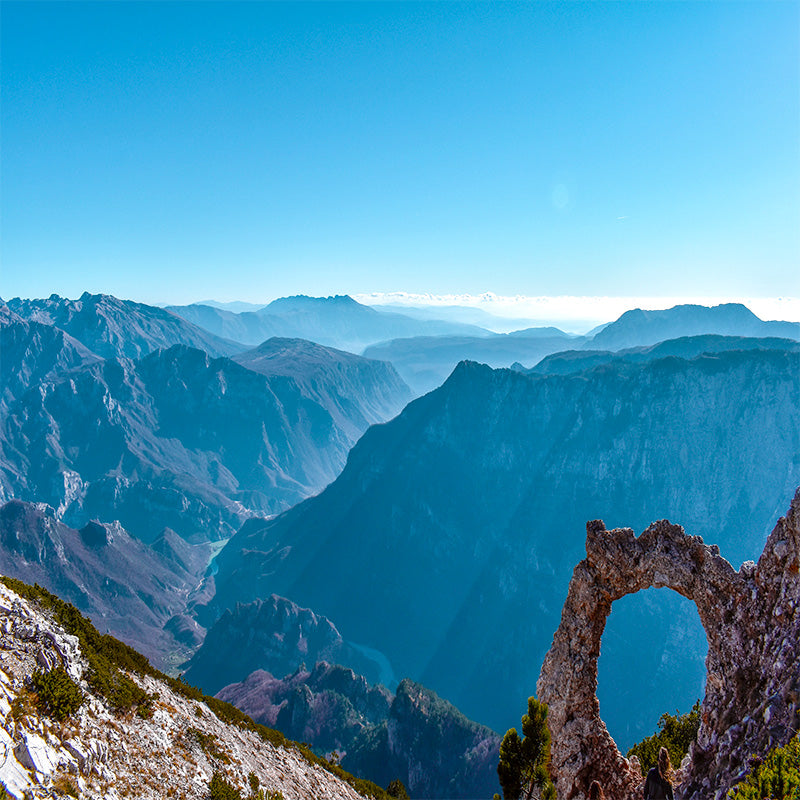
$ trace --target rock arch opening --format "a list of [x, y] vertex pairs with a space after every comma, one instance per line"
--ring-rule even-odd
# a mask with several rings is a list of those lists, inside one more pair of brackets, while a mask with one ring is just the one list
[[653, 524], [637, 538], [631, 529], [607, 530], [601, 521], [587, 523], [586, 558], [575, 567], [558, 630], [543, 665], [537, 687], [538, 698], [549, 705], [548, 721], [552, 736], [552, 769], [560, 799], [586, 798], [590, 781], [598, 779], [613, 800], [633, 799], [640, 791], [641, 777], [617, 748], [602, 719], [596, 692], [600, 644], [613, 602], [648, 587], [667, 587], [694, 602], [708, 641], [707, 671], [699, 734], [677, 794], [685, 798], [723, 797], [730, 785], [743, 774], [750, 754], [764, 755], [770, 747], [787, 742], [800, 726], [800, 489], [786, 518], [780, 518], [757, 565], [747, 561], [738, 572], [711, 546], [664, 520]]
[[706, 677], [705, 659], [709, 645], [693, 602], [666, 588], [651, 587], [625, 596], [614, 602], [602, 637], [602, 645], [598, 663], [598, 680], [597, 693], [600, 715], [621, 752], [625, 755], [632, 745], [656, 732], [661, 714], [687, 713], [703, 696]]

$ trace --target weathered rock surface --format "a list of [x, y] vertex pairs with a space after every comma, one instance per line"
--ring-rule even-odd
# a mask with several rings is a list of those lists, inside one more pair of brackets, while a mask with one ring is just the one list
[[586, 558], [576, 566], [553, 644], [546, 657], [537, 686], [538, 698], [548, 704], [555, 780], [560, 799], [584, 798], [593, 779], [601, 780], [607, 796], [620, 800], [639, 796], [642, 775], [621, 755], [600, 716], [597, 696], [597, 664], [603, 631], [614, 600], [652, 586], [670, 588], [695, 602], [709, 642], [706, 689], [701, 711], [701, 726], [687, 765], [678, 773], [678, 796], [693, 800], [724, 797], [728, 789], [745, 775], [750, 755], [763, 755], [771, 748], [789, 741], [800, 725], [800, 488], [786, 517], [779, 519], [758, 562], [745, 562], [737, 573], [716, 547], [705, 545], [700, 537], [686, 535], [681, 527], [665, 521], [656, 522], [637, 538], [629, 527], [608, 531], [600, 520], [587, 523]]
[[[119, 800], [124, 797], [152, 800], [206, 797], [213, 770], [219, 770], [246, 796], [248, 792], [248, 772], [255, 772], [265, 790], [281, 792], [286, 800], [358, 800], [361, 796], [349, 785], [317, 764], [311, 764], [295, 746], [273, 746], [252, 730], [222, 722], [207, 705], [178, 694], [161, 680], [130, 674], [131, 678], [157, 699], [147, 720], [130, 713], [116, 715], [101, 698], [94, 695], [85, 679], [87, 665], [76, 638], [66, 633], [41, 609], [0, 583], [0, 779], [15, 798], [64, 798], [79, 795], [86, 800]], [[42, 662], [63, 666], [84, 692], [85, 700], [78, 712], [61, 724], [40, 715], [29, 694], [25, 697], [25, 681]]]

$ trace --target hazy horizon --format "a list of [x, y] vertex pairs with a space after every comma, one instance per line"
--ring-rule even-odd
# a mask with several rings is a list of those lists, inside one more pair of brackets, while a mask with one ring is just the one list
[[[406, 292], [373, 292], [348, 295], [359, 303], [402, 313], [404, 309], [425, 309], [435, 318], [437, 309], [442, 309], [442, 317], [447, 316], [448, 309], [460, 308], [486, 315], [473, 323], [497, 332], [510, 332], [522, 326], [556, 326], [569, 333], [581, 335], [600, 325], [614, 321], [626, 311], [638, 308], [645, 310], [661, 310], [684, 304], [711, 306], [732, 303], [743, 304], [764, 321], [778, 320], [800, 322], [800, 297], [693, 297], [521, 296], [502, 296], [488, 291], [479, 295], [459, 294], [440, 295]], [[91, 294], [108, 294], [123, 299], [160, 307], [176, 305], [211, 304], [224, 308], [231, 305], [233, 313], [261, 308], [279, 298], [301, 293], [273, 296], [257, 301], [223, 297], [194, 298], [181, 300], [145, 299], [140, 296], [126, 297], [106, 291], [86, 289]], [[26, 299], [40, 299], [60, 292], [52, 292], [37, 298], [29, 295]], [[60, 295], [72, 300], [78, 299], [83, 292], [72, 296]], [[318, 294], [311, 297], [329, 297], [333, 295]]]

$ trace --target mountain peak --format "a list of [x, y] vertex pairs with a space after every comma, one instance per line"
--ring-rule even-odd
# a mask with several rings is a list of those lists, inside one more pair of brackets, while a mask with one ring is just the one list
[[638, 308], [627, 311], [616, 320], [599, 331], [587, 344], [593, 349], [619, 350], [628, 347], [652, 345], [665, 340], [708, 334], [753, 337], [776, 337], [800, 339], [800, 323], [762, 320], [742, 303], [727, 303], [711, 307], [694, 304], [684, 304], [661, 310], [645, 310]]
[[344, 308], [367, 308], [348, 295], [338, 295], [323, 297], [319, 297], [303, 295], [295, 295], [276, 299], [262, 310], [267, 313], [309, 310], [316, 310], [323, 307]]

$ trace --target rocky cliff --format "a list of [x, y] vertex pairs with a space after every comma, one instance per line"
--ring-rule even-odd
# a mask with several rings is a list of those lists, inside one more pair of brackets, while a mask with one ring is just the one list
[[606, 621], [614, 601], [650, 586], [668, 587], [693, 601], [708, 639], [707, 676], [698, 736], [678, 774], [678, 794], [687, 800], [724, 799], [729, 788], [746, 775], [752, 756], [765, 756], [769, 749], [787, 743], [800, 728], [800, 488], [786, 516], [778, 521], [757, 564], [749, 560], [737, 571], [721, 556], [719, 547], [706, 545], [699, 536], [687, 536], [682, 528], [664, 521], [653, 524], [637, 538], [629, 528], [608, 531], [600, 520], [587, 524], [586, 558], [576, 566], [558, 628], [537, 684], [538, 698], [549, 705], [548, 723], [552, 734], [553, 770], [559, 796], [565, 800], [587, 797], [590, 781], [599, 779], [609, 797], [626, 800], [641, 797], [642, 772], [619, 753], [600, 716], [597, 698], [597, 662]]
[[[139, 693], [140, 703], [126, 711], [117, 710], [107, 696], [99, 691], [98, 671], [108, 673], [109, 660], [85, 649], [88, 640], [99, 646], [100, 636], [62, 605], [28, 599], [0, 582], [0, 744], [5, 754], [0, 765], [0, 780], [14, 798], [63, 798], [79, 796], [88, 800], [120, 800], [128, 796], [150, 800], [207, 797], [212, 774], [217, 771], [246, 797], [249, 793], [249, 775], [255, 776], [267, 792], [280, 792], [286, 800], [358, 800], [362, 797], [351, 783], [379, 798], [382, 790], [335, 773], [325, 763], [282, 738], [280, 734], [259, 727], [233, 709], [154, 672], [145, 661], [114, 641], [102, 640], [105, 651], [146, 669], [118, 671]], [[35, 694], [31, 680], [37, 671], [41, 674], [60, 674], [61, 685], [75, 683], [80, 691], [79, 709], [59, 720], [51, 695]], [[56, 618], [64, 613], [80, 633], [71, 635]]]

